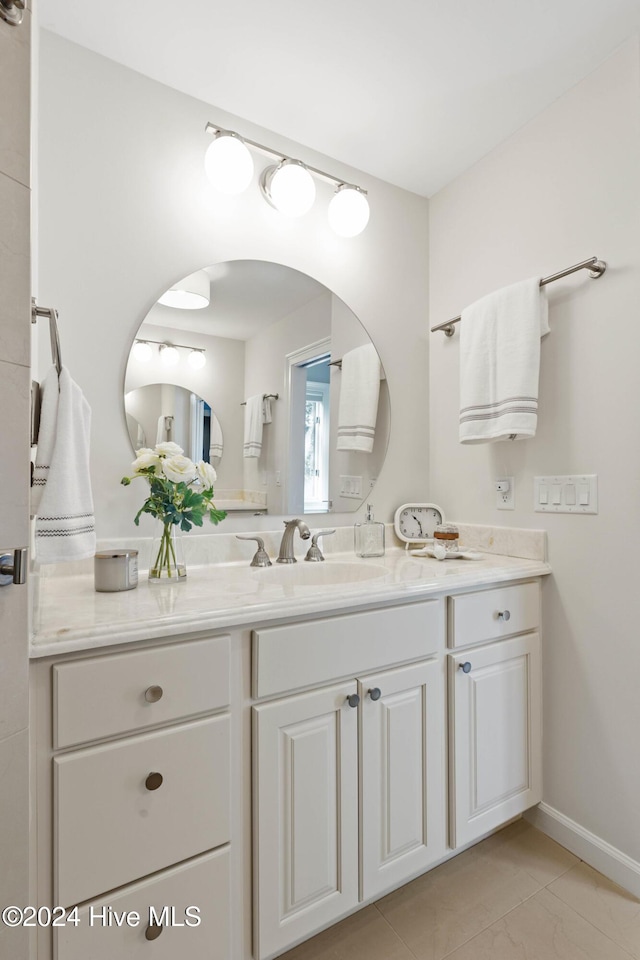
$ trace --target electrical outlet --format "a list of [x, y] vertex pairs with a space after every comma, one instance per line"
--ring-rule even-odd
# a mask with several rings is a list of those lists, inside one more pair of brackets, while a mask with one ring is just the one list
[[513, 510], [515, 507], [515, 484], [514, 477], [504, 477], [495, 481], [496, 497], [496, 508], [502, 510]]

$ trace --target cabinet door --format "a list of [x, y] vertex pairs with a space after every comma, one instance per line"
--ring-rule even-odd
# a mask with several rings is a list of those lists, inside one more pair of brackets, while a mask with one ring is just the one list
[[253, 707], [254, 789], [254, 956], [259, 960], [274, 955], [350, 910], [358, 901], [357, 711], [346, 699], [357, 692], [354, 681]]
[[368, 899], [426, 868], [446, 853], [445, 799], [444, 698], [444, 667], [441, 661], [431, 660], [407, 667], [370, 675], [359, 680], [362, 717], [361, 746], [361, 899]]
[[475, 839], [539, 802], [542, 791], [541, 756], [541, 684], [540, 637], [535, 633], [488, 645], [449, 657], [450, 730], [450, 846], [457, 847]]

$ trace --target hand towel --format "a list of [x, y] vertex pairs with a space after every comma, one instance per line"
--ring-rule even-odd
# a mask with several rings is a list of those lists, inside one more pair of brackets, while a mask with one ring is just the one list
[[40, 564], [87, 559], [93, 556], [96, 548], [95, 525], [89, 469], [89, 453], [91, 410], [79, 387], [64, 366], [59, 377], [54, 366], [46, 376], [42, 385], [42, 409], [35, 468], [32, 512], [36, 514], [35, 531], [35, 558]]
[[263, 420], [263, 394], [259, 394], [248, 398], [245, 405], [244, 422], [244, 435], [243, 454], [244, 458], [258, 458], [261, 452], [262, 444]]
[[371, 452], [374, 443], [380, 385], [381, 370], [379, 358], [374, 346], [369, 343], [345, 353], [342, 359], [337, 436], [337, 449]]
[[262, 403], [262, 420], [263, 424], [268, 424], [272, 422], [272, 397], [264, 395]]
[[535, 435], [537, 422], [540, 339], [549, 332], [547, 298], [538, 278], [534, 277], [499, 290], [477, 301], [462, 312], [460, 343], [460, 403], [459, 438], [461, 443], [473, 443], [530, 438]]
[[173, 440], [173, 427], [174, 417], [171, 415], [162, 415], [158, 418], [156, 436], [156, 444], [164, 442], [168, 442]]
[[210, 437], [210, 449], [209, 454], [211, 463], [219, 462], [223, 454], [223, 436], [221, 426], [217, 416], [212, 412], [211, 418]]

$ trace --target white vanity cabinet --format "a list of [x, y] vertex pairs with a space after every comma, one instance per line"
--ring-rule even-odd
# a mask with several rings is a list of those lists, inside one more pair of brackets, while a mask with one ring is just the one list
[[450, 845], [455, 848], [473, 841], [542, 800], [542, 718], [540, 640], [538, 629], [540, 618], [539, 583], [531, 582], [450, 597], [448, 601], [448, 641], [450, 647], [465, 649], [448, 656], [449, 706], [449, 759]]
[[[395, 668], [357, 674], [353, 679], [257, 705], [253, 709], [254, 791], [254, 956], [259, 960], [271, 957], [386, 890], [423, 871], [445, 854], [444, 681], [441, 655]], [[331, 649], [330, 669], [340, 676], [343, 663], [352, 663], [355, 654], [369, 665], [373, 653], [359, 627], [371, 627], [371, 643], [376, 646], [376, 630], [386, 630], [386, 647], [374, 653], [384, 664], [442, 650], [442, 602], [431, 601], [384, 610], [381, 625], [375, 611], [324, 621], [325, 644]], [[259, 632], [254, 649], [260, 671], [278, 686], [286, 663], [267, 664], [276, 640], [269, 629]], [[305, 644], [305, 624], [287, 631], [289, 642]]]
[[[35, 736], [34, 767], [37, 796], [36, 902], [77, 909], [77, 922], [38, 931], [38, 960], [108, 960], [138, 960], [153, 951], [160, 959], [184, 953], [192, 960], [229, 960], [230, 740], [230, 645], [228, 635], [102, 655], [85, 655], [32, 665], [32, 704]], [[140, 915], [137, 924], [114, 921], [125, 912]]]

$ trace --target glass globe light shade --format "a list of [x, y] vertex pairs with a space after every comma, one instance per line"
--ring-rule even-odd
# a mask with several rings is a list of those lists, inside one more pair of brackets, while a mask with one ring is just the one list
[[328, 210], [328, 219], [331, 227], [339, 235], [345, 237], [353, 237], [361, 233], [367, 225], [370, 214], [369, 205], [365, 194], [356, 188], [348, 185], [342, 185], [338, 189], [330, 202]]
[[285, 160], [275, 168], [268, 178], [267, 183], [268, 195], [274, 206], [282, 213], [291, 217], [298, 217], [308, 212], [315, 200], [316, 190], [313, 178], [305, 166], [298, 161], [292, 160]]
[[158, 299], [158, 303], [174, 308], [183, 309], [201, 309], [207, 307], [210, 301], [210, 280], [206, 271], [201, 270], [184, 278], [169, 289]]
[[229, 133], [220, 132], [215, 137], [205, 153], [205, 171], [209, 180], [216, 189], [227, 195], [235, 195], [244, 191], [249, 185], [253, 177], [254, 167], [251, 153], [242, 139]]
[[204, 351], [200, 350], [192, 350], [189, 354], [188, 358], [188, 362], [190, 366], [194, 369], [201, 369], [206, 363], [206, 359]]
[[140, 362], [149, 362], [152, 356], [152, 348], [150, 344], [144, 341], [140, 341], [136, 340], [133, 347], [133, 356]]
[[177, 348], [169, 344], [160, 347], [160, 358], [162, 363], [167, 366], [175, 366], [179, 361], [179, 352]]

